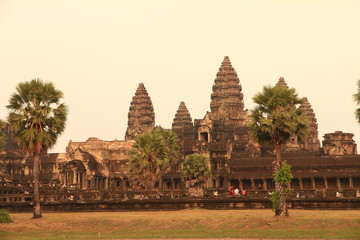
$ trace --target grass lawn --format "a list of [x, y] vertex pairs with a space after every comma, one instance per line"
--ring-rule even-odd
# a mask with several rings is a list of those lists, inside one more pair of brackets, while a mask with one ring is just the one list
[[32, 239], [37, 240], [52, 239], [109, 239], [132, 238], [275, 238], [289, 239], [294, 238], [301, 239], [360, 239], [360, 210], [335, 210], [331, 211], [325, 210], [290, 210], [290, 217], [273, 217], [272, 210], [210, 210], [197, 209], [193, 210], [167, 211], [125, 212], [85, 212], [63, 213], [43, 213], [43, 219], [31, 219], [32, 213], [22, 213], [10, 214], [16, 222], [10, 224], [4, 223], [0, 224], [0, 239]]

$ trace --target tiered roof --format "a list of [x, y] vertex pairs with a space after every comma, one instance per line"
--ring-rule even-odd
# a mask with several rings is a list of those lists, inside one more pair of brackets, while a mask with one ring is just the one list
[[133, 96], [129, 110], [128, 117], [128, 127], [125, 136], [125, 140], [133, 140], [139, 135], [153, 129], [155, 126], [155, 116], [153, 106], [151, 100], [143, 83], [140, 83], [136, 91], [135, 96]]
[[242, 88], [238, 77], [236, 72], [233, 67], [228, 56], [225, 56], [218, 73], [213, 86], [213, 91], [211, 95], [211, 102], [210, 106], [212, 115], [214, 119], [243, 120], [244, 114], [243, 115], [244, 110], [243, 93], [241, 92]]
[[191, 116], [184, 102], [181, 102], [179, 106], [176, 115], [175, 113], [175, 117], [173, 120], [172, 129], [179, 128], [186, 126], [191, 126], [193, 125]]
[[305, 146], [305, 148], [311, 148], [306, 150], [317, 151], [320, 149], [320, 143], [318, 137], [318, 125], [317, 120], [315, 116], [315, 114], [307, 98], [305, 96], [302, 103], [299, 108], [300, 108], [307, 117], [308, 119], [308, 135], [306, 141]]
[[287, 88], [289, 88], [283, 77], [280, 77], [278, 83], [277, 82], [276, 86], [283, 86]]

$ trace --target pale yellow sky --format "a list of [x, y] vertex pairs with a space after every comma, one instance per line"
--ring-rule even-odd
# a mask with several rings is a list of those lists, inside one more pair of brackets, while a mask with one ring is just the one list
[[338, 130], [355, 133], [355, 140], [360, 144], [360, 127], [356, 122], [354, 116], [355, 105], [351, 97], [356, 91], [356, 84], [360, 77], [360, 1], [302, 0], [297, 1], [273, 0], [261, 1], [193, 0], [165, 1], [67, 0], [0, 0], [0, 118], [4, 119], [7, 114], [6, 105], [17, 84], [37, 77], [54, 83], [66, 95], [64, 100], [70, 109], [66, 131], [60, 138], [53, 152], [65, 152], [65, 148], [70, 139], [74, 141], [84, 141], [91, 136], [104, 140], [124, 139], [130, 102], [139, 82], [144, 82], [154, 106], [156, 123], [169, 129], [180, 101], [185, 101], [192, 118], [201, 119], [210, 108], [210, 95], [216, 74], [225, 54], [229, 57], [239, 76], [244, 95], [245, 108], [252, 109], [254, 105], [251, 98], [266, 84], [274, 85], [280, 76], [284, 77], [289, 86], [297, 89], [300, 96], [307, 97], [311, 104], [318, 120], [320, 142], [324, 134]]

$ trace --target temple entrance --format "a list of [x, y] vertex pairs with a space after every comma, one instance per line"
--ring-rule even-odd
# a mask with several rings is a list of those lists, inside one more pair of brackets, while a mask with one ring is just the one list
[[295, 190], [300, 190], [300, 188], [299, 179], [295, 178], [291, 180], [291, 188]]
[[341, 189], [345, 188], [345, 189], [350, 187], [349, 178], [340, 178], [340, 188], [343, 188]]
[[329, 178], [327, 179], [328, 185], [328, 189], [338, 189], [337, 182], [338, 181], [334, 178]]
[[82, 162], [78, 160], [74, 160], [66, 164], [64, 168], [65, 175], [64, 184], [68, 187], [80, 188], [81, 189], [87, 188], [86, 173], [86, 169]]
[[313, 189], [312, 182], [310, 178], [304, 178], [302, 179], [303, 189], [305, 190], [309, 190]]
[[199, 140], [203, 142], [209, 142], [209, 138], [208, 134], [209, 136], [208, 132], [201, 132], [199, 136]]
[[317, 189], [321, 189], [326, 188], [324, 179], [322, 178], [314, 178], [315, 184], [315, 188]]
[[243, 189], [240, 189], [242, 190], [245, 189], [243, 190], [248, 190], [252, 189], [252, 183], [250, 179], [244, 179], [242, 180], [243, 184]]
[[234, 189], [240, 189], [240, 185], [239, 180], [235, 179], [237, 180], [230, 180], [230, 186], [233, 186]]
[[360, 188], [360, 178], [354, 178], [352, 179], [353, 183], [353, 187], [356, 188]]

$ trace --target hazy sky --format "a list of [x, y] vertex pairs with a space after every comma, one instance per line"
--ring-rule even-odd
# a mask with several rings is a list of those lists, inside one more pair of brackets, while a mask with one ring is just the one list
[[252, 97], [265, 85], [274, 85], [282, 75], [288, 85], [297, 89], [300, 96], [307, 97], [315, 112], [318, 121], [320, 142], [323, 135], [338, 130], [355, 133], [355, 140], [360, 145], [360, 128], [354, 117], [355, 104], [352, 98], [357, 88], [356, 84], [360, 77], [360, 1], [303, 0], [295, 1], [272, 1], [182, 0], [176, 1], [96, 0], [0, 0], [0, 118], [5, 119], [8, 113], [6, 106], [18, 83], [36, 78], [53, 82], [65, 95], [64, 101], [70, 109], [66, 130], [52, 152], [64, 152], [69, 141], [84, 141], [92, 136], [104, 140], [124, 139], [130, 102], [139, 83], [144, 83], [152, 101], [155, 111], [156, 125], [170, 128], [180, 101], [185, 101], [192, 118], [201, 119], [210, 108], [210, 97], [214, 80], [224, 56], [229, 56], [243, 87], [245, 108], [250, 109], [254, 107]]

